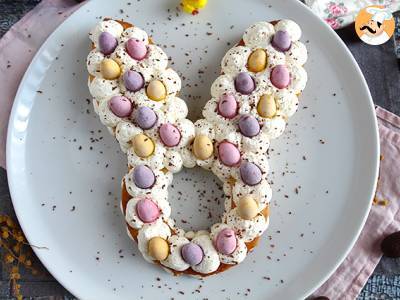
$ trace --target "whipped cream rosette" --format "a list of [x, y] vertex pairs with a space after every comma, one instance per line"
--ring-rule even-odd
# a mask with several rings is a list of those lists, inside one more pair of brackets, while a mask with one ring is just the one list
[[[277, 22], [257, 22], [246, 30], [241, 41], [227, 52], [221, 62], [221, 73], [211, 86], [211, 98], [203, 108], [203, 118], [193, 123], [186, 118], [188, 111], [185, 101], [177, 97], [182, 85], [177, 73], [168, 66], [168, 57], [161, 48], [155, 45], [144, 30], [123, 21], [103, 20], [89, 34], [93, 47], [88, 55], [87, 62], [89, 90], [93, 97], [94, 108], [100, 120], [116, 138], [128, 161], [128, 172], [122, 180], [122, 195], [121, 208], [127, 224], [128, 235], [138, 243], [138, 248], [147, 261], [156, 263], [174, 275], [185, 274], [201, 277], [221, 272], [243, 261], [247, 255], [256, 245], [259, 238], [269, 225], [269, 203], [273, 194], [268, 182], [269, 166], [266, 155], [271, 140], [276, 138], [283, 133], [287, 121], [297, 110], [299, 96], [307, 83], [307, 74], [303, 67], [307, 59], [306, 46], [300, 42], [301, 28], [292, 20], [281, 20]], [[177, 227], [171, 216], [171, 207], [168, 201], [168, 189], [173, 180], [173, 174], [185, 167], [189, 168], [199, 166], [214, 173], [223, 183], [225, 210], [220, 222], [211, 226], [210, 230], [187, 231]]]

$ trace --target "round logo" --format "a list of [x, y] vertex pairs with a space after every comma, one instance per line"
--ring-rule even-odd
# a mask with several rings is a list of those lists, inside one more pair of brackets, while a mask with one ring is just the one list
[[383, 6], [377, 5], [373, 5], [365, 8], [360, 11], [357, 16], [355, 22], [355, 29], [357, 34], [362, 41], [370, 45], [380, 45], [388, 41], [393, 34], [395, 27], [395, 23], [392, 15], [390, 11]]

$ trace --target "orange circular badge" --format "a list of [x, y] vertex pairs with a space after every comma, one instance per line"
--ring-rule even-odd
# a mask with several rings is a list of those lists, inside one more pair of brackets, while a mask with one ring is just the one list
[[395, 27], [395, 23], [392, 15], [390, 11], [383, 6], [377, 5], [373, 5], [365, 8], [360, 11], [357, 16], [355, 22], [355, 29], [357, 34], [362, 41], [370, 45], [380, 45], [386, 42], [390, 39], [394, 32]]

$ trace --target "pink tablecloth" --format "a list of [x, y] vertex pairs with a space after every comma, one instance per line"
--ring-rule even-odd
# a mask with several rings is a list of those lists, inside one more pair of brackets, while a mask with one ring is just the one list
[[[372, 273], [380, 258], [379, 243], [383, 236], [400, 228], [399, 202], [400, 194], [400, 166], [400, 118], [378, 107], [376, 110], [378, 118], [381, 142], [381, 153], [384, 158], [381, 163], [380, 176], [377, 195], [378, 199], [389, 199], [389, 205], [385, 206], [376, 205], [372, 207], [366, 224], [358, 240], [349, 255], [328, 281], [316, 291], [314, 295], [324, 295], [334, 299], [352, 299], [356, 297]], [[50, 33], [68, 16], [79, 7], [74, 0], [43, 0], [40, 4], [10, 29], [0, 41], [0, 90], [2, 91], [0, 117], [0, 166], [5, 167], [5, 152], [7, 124], [14, 97], [19, 83], [34, 54]]]

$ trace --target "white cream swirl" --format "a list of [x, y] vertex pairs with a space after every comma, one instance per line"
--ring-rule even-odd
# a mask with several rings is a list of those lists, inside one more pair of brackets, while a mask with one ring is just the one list
[[298, 24], [291, 20], [285, 19], [281, 20], [275, 25], [275, 30], [277, 31], [281, 30], [282, 31], [287, 31], [292, 41], [296, 41], [300, 39], [302, 34], [302, 32], [300, 27]]
[[130, 147], [127, 151], [128, 162], [129, 166], [135, 166], [141, 164], [145, 164], [149, 166], [152, 170], [161, 170], [164, 166], [163, 161], [164, 163], [164, 157], [166, 150], [166, 149], [162, 144], [162, 143], [157, 141], [153, 141], [154, 143], [154, 151], [150, 156], [146, 157], [141, 157], [137, 155], [133, 147]]
[[144, 224], [143, 227], [139, 230], [137, 238], [138, 242], [138, 247], [143, 256], [147, 261], [152, 262], [155, 260], [150, 256], [148, 252], [148, 243], [152, 238], [156, 237], [160, 237], [166, 240], [171, 236], [171, 231], [168, 225], [159, 218], [156, 222], [148, 224]]
[[108, 99], [112, 97], [113, 96], [120, 94], [120, 92], [119, 85], [117, 80], [107, 80], [97, 76], [91, 80], [89, 79], [88, 87], [89, 85], [89, 90], [92, 96], [100, 100], [101, 99]]
[[[144, 198], [140, 197], [137, 197], [135, 198], [131, 198], [128, 202], [126, 208], [125, 219], [128, 224], [134, 229], [138, 229], [142, 228], [144, 224], [149, 224], [151, 223], [146, 223], [142, 221], [139, 217], [137, 213], [136, 206], [138, 202], [142, 199]], [[168, 201], [164, 199], [152, 198], [150, 199], [157, 205], [161, 212], [159, 219], [160, 218], [167, 218], [170, 216], [171, 210], [170, 206]]]
[[258, 22], [254, 24], [247, 29], [246, 30], [243, 36], [243, 40], [246, 46], [250, 47], [251, 48], [259, 48], [257, 47], [266, 48], [269, 44], [270, 46], [271, 39], [275, 32], [274, 26], [270, 23], [262, 21], [263, 22]]
[[99, 22], [89, 34], [89, 37], [96, 47], [97, 47], [99, 37], [102, 32], [107, 32], [111, 34], [116, 38], [118, 39], [121, 35], [124, 30], [123, 31], [123, 26], [117, 22], [113, 20], [109, 20], [105, 21]]
[[197, 265], [190, 267], [195, 271], [200, 273], [205, 274], [211, 273], [217, 270], [220, 264], [220, 261], [218, 253], [215, 249], [209, 235], [207, 234], [201, 234], [203, 235], [198, 235], [193, 238], [192, 242], [198, 245], [202, 248], [204, 256], [202, 262]]
[[[237, 244], [236, 249], [230, 254], [225, 254], [219, 253], [219, 257], [221, 262], [225, 264], [237, 264], [243, 261], [245, 258], [247, 254], [247, 248], [245, 244], [244, 240], [243, 240], [237, 236], [236, 238]], [[211, 228], [211, 232], [210, 236], [212, 240], [215, 240], [219, 233], [224, 229], [230, 229], [233, 227], [232, 226], [222, 223], [216, 223], [218, 224], [214, 224]]]
[[269, 218], [265, 218], [261, 213], [251, 220], [247, 220], [243, 219], [239, 216], [237, 212], [237, 208], [231, 209], [231, 211], [224, 215], [223, 220], [236, 231], [239, 238], [246, 242], [250, 242], [259, 236], [263, 234], [263, 233], [267, 228], [269, 224]]
[[184, 245], [190, 242], [189, 241], [189, 240], [183, 236], [173, 235], [169, 237], [168, 241], [170, 248], [170, 252], [167, 258], [163, 261], [161, 261], [161, 264], [167, 267], [177, 271], [183, 271], [189, 268], [191, 266], [190, 265], [186, 263], [183, 259], [181, 255], [181, 250]]

